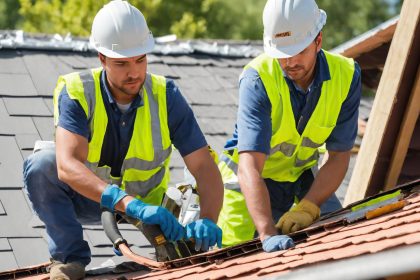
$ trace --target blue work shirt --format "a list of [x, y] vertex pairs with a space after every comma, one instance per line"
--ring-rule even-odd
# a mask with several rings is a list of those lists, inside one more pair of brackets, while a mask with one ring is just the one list
[[[120, 176], [121, 167], [129, 146], [130, 141], [132, 134], [137, 108], [144, 105], [140, 94], [135, 98], [126, 112], [122, 113], [111, 93], [106, 80], [106, 73], [104, 70], [101, 74], [100, 86], [103, 99], [108, 118], [108, 123], [104, 139], [99, 166], [107, 165], [111, 167], [111, 175], [116, 177]], [[199, 127], [192, 110], [172, 80], [166, 78], [166, 84], [168, 124], [171, 141], [183, 157], [207, 145], [205, 138]], [[80, 104], [77, 100], [70, 99], [65, 86], [59, 96], [58, 102], [59, 116], [58, 126], [84, 137], [89, 140], [91, 138], [88, 120], [84, 111]]]
[[[271, 106], [268, 96], [262, 81], [258, 73], [255, 69], [249, 68], [242, 74], [239, 84], [239, 104], [237, 122], [232, 138], [228, 140], [225, 146], [227, 150], [237, 147], [239, 152], [246, 151], [255, 151], [264, 153], [269, 155], [270, 149], [270, 143], [272, 135]], [[347, 151], [352, 148], [357, 134], [358, 109], [361, 95], [361, 70], [357, 63], [355, 63], [355, 69], [348, 95], [342, 106], [337, 121], [336, 126], [326, 141], [326, 146], [327, 150], [336, 151]], [[290, 79], [283, 73], [290, 91], [290, 98], [294, 115], [297, 130], [301, 135], [316, 106], [320, 96], [323, 82], [331, 79], [328, 64], [324, 53], [321, 49], [317, 56], [314, 79], [306, 92], [301, 89]]]

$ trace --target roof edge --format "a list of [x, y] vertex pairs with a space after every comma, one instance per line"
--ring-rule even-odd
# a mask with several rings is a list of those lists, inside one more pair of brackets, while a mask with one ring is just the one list
[[337, 279], [344, 280], [378, 279], [383, 277], [403, 275], [409, 273], [420, 272], [419, 262], [420, 264], [420, 244], [416, 244], [403, 247], [391, 249], [373, 254], [359, 256], [327, 263], [318, 263], [312, 266], [292, 271], [285, 275], [274, 277], [264, 278], [274, 280], [287, 280], [308, 279], [309, 274], [312, 280], [333, 280]]
[[[392, 39], [396, 26], [399, 20], [399, 15], [384, 22], [372, 29], [358, 36], [354, 37], [354, 38], [339, 45], [331, 50], [331, 52], [338, 53], [348, 57], [355, 57], [355, 53], [357, 53], [357, 50], [361, 49], [363, 43], [369, 40], [374, 37], [378, 37], [380, 41], [384, 42], [389, 41]], [[369, 48], [362, 49], [364, 50], [361, 52], [366, 52], [370, 50]]]
[[[200, 40], [177, 40], [175, 35], [168, 35], [155, 38], [156, 43], [152, 53], [163, 55], [181, 55], [200, 54], [223, 57], [236, 58], [250, 58], [258, 56], [262, 51], [262, 41], [210, 40], [206, 39]], [[0, 49], [10, 49], [17, 50], [21, 49], [28, 50], [67, 51], [74, 52], [90, 52], [97, 53], [87, 38], [75, 37], [68, 33], [64, 38], [58, 34], [51, 35], [45, 34], [26, 33], [22, 30], [0, 30]]]

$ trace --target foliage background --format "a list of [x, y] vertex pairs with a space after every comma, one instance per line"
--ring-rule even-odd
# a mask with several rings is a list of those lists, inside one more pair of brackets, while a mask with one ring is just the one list
[[[145, 16], [150, 28], [155, 36], [174, 34], [183, 39], [197, 38], [218, 39], [253, 40], [261, 40], [263, 32], [262, 21], [262, 11], [266, 0], [131, 0], [130, 2], [141, 10]], [[22, 29], [26, 32], [70, 34], [77, 36], [89, 36], [91, 24], [96, 12], [110, 0], [0, 0], [0, 29]], [[374, 27], [384, 21], [398, 14], [403, 0], [317, 0], [318, 5], [327, 12], [327, 24], [324, 30], [324, 48], [329, 49], [352, 38]]]

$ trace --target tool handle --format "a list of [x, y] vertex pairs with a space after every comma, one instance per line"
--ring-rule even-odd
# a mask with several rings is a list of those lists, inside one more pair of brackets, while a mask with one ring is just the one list
[[119, 245], [123, 243], [127, 245], [127, 242], [122, 236], [117, 226], [114, 214], [108, 210], [103, 208], [101, 216], [101, 221], [104, 228], [104, 230], [107, 236], [111, 241], [113, 245], [116, 250], [119, 250]]
[[365, 217], [367, 218], [365, 219], [371, 219], [382, 215], [387, 214], [394, 211], [401, 209], [405, 206], [407, 205], [407, 201], [403, 200], [387, 205], [386, 205], [370, 211], [366, 213]]

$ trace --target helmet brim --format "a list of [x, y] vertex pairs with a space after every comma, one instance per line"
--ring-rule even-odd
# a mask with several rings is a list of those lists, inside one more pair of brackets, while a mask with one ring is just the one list
[[326, 20], [326, 13], [322, 10], [320, 10], [320, 17], [318, 21], [318, 25], [314, 33], [313, 31], [310, 36], [307, 37], [299, 43], [288, 46], [276, 46], [271, 44], [271, 37], [264, 37], [264, 52], [269, 56], [273, 58], [288, 58], [297, 55], [311, 44], [321, 30], [325, 24]]
[[264, 52], [269, 56], [273, 58], [288, 58], [294, 56], [298, 54], [311, 44], [310, 43], [314, 40], [316, 35], [312, 35], [314, 36], [308, 37], [303, 41], [298, 44], [296, 44], [289, 46], [285, 47], [281, 47], [271, 46], [267, 41], [271, 39], [271, 38], [266, 39], [265, 37], [264, 40]]
[[115, 58], [126, 58], [138, 56], [152, 52], [153, 48], [154, 48], [155, 42], [152, 34], [150, 33], [145, 44], [139, 47], [126, 50], [111, 50], [107, 48], [103, 47], [98, 47], [96, 46], [92, 37], [90, 38], [90, 42], [93, 47], [100, 53], [106, 56], [106, 57]]

